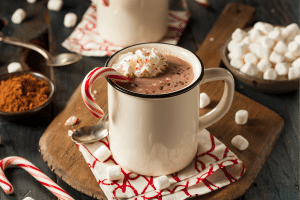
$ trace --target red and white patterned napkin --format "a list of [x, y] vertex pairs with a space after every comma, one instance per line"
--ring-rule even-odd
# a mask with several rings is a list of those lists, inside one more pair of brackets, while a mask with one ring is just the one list
[[[99, 57], [108, 56], [125, 47], [116, 45], [109, 43], [103, 39], [96, 29], [97, 13], [96, 6], [92, 3], [84, 15], [81, 22], [77, 26], [70, 36], [62, 43], [62, 46], [70, 51], [81, 54], [85, 56], [95, 56]], [[168, 32], [164, 38], [160, 42], [164, 43], [177, 44], [178, 41], [188, 21], [190, 16], [190, 12], [186, 11], [169, 11]]]
[[206, 130], [204, 130], [198, 133], [198, 138], [202, 138], [198, 140], [198, 152], [193, 161], [184, 169], [168, 176], [171, 186], [161, 191], [157, 191], [153, 183], [153, 179], [155, 177], [139, 175], [128, 171], [126, 169], [122, 169], [122, 173], [124, 174], [124, 178], [118, 181], [108, 181], [106, 175], [106, 167], [113, 165], [117, 165], [112, 156], [103, 163], [93, 156], [93, 153], [102, 145], [109, 147], [109, 141], [105, 138], [98, 142], [87, 144], [77, 144], [87, 163], [94, 175], [99, 185], [109, 200], [110, 199], [121, 199], [125, 198], [137, 200], [153, 199], [168, 200], [180, 200], [209, 193], [232, 183], [238, 180], [245, 172], [245, 167], [242, 161], [222, 143]]

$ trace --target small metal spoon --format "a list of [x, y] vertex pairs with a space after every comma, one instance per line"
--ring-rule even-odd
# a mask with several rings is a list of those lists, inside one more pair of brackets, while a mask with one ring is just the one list
[[106, 128], [105, 130], [105, 123], [108, 116], [108, 111], [106, 111], [103, 116], [100, 120], [98, 124], [93, 126], [84, 127], [78, 128], [80, 129], [75, 130], [71, 137], [72, 140], [78, 143], [89, 143], [93, 142], [98, 141], [108, 135], [108, 132]]
[[73, 63], [77, 62], [82, 59], [82, 56], [80, 54], [68, 53], [64, 53], [56, 55], [55, 56], [50, 54], [49, 52], [42, 48], [36, 45], [22, 42], [15, 38], [4, 36], [3, 33], [0, 32], [0, 41], [10, 44], [17, 45], [15, 46], [20, 46], [31, 49], [38, 52], [39, 53], [46, 59], [46, 63], [48, 66], [52, 66], [55, 67], [68, 65]]

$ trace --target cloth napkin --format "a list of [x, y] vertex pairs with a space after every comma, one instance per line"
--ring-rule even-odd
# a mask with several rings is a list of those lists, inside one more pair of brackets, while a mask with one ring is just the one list
[[[97, 14], [96, 6], [92, 3], [87, 10], [83, 17], [81, 22], [77, 26], [72, 33], [61, 45], [70, 51], [86, 56], [90, 56], [101, 57], [108, 56], [125, 47], [112, 44], [104, 40], [98, 32], [96, 28]], [[159, 42], [173, 44], [177, 44], [178, 41], [188, 21], [190, 16], [190, 12], [186, 11], [169, 11], [168, 31], [164, 38]]]
[[102, 145], [109, 147], [109, 142], [106, 137], [98, 142], [87, 144], [77, 144], [87, 163], [94, 175], [99, 185], [109, 200], [110, 199], [125, 199], [143, 200], [148, 199], [173, 200], [181, 200], [196, 196], [199, 196], [213, 191], [237, 181], [245, 172], [245, 167], [242, 161], [222, 143], [206, 130], [198, 132], [198, 139], [199, 137], [197, 154], [192, 162], [184, 169], [168, 176], [171, 186], [158, 192], [152, 182], [155, 177], [139, 175], [128, 171], [126, 169], [122, 169], [122, 173], [124, 174], [124, 178], [118, 181], [111, 181], [107, 180], [106, 172], [106, 168], [116, 164], [112, 157], [108, 159], [103, 163], [93, 156], [93, 153]]

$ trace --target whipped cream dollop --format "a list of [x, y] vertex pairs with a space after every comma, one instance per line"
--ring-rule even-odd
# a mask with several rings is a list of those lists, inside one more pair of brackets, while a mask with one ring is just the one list
[[124, 75], [131, 78], [138, 77], [153, 77], [160, 73], [162, 73], [164, 69], [165, 69], [167, 64], [166, 65], [165, 59], [162, 54], [155, 49], [154, 48], [150, 49], [143, 48], [142, 49], [138, 49], [135, 53], [131, 52], [129, 52], [119, 56], [119, 57], [112, 66], [112, 68], [113, 68]]

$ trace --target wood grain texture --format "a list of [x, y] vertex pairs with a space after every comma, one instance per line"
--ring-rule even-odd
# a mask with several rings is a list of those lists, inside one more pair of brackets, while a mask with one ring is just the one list
[[[233, 104], [229, 112], [216, 124], [207, 129], [224, 143], [245, 163], [247, 171], [244, 177], [233, 184], [210, 194], [194, 199], [234, 199], [243, 195], [253, 182], [273, 147], [280, 134], [284, 124], [282, 118], [274, 112], [260, 104], [236, 92]], [[97, 120], [93, 117], [85, 106], [80, 95], [80, 86], [78, 86], [62, 112], [57, 116], [46, 130], [39, 142], [41, 153], [43, 158], [59, 177], [76, 189], [90, 196], [100, 199], [105, 198], [94, 178], [84, 159], [76, 146], [67, 135], [68, 128], [63, 124], [66, 119], [72, 115], [78, 116], [81, 120], [77, 127], [95, 124]], [[197, 54], [203, 61], [206, 68], [213, 67], [219, 67], [221, 60], [219, 51], [222, 43], [237, 27], [244, 27], [253, 19], [254, 9], [251, 7], [238, 4], [229, 4], [221, 15], [219, 19], [213, 27], [197, 53]], [[219, 80], [218, 82], [208, 83], [201, 87], [201, 92], [206, 92], [211, 98], [212, 102], [209, 107], [200, 110], [201, 115], [207, 112], [215, 106], [221, 97], [223, 89], [223, 83]], [[101, 95], [96, 98], [98, 103], [105, 109], [107, 108], [106, 99], [106, 84], [104, 79], [99, 79], [94, 85], [94, 89]], [[232, 146], [230, 142], [233, 137], [238, 134], [243, 135], [250, 143], [250, 148], [243, 152], [238, 151]], [[241, 109], [247, 109], [250, 117], [247, 124], [243, 126], [237, 125], [234, 120], [235, 112]], [[239, 20], [236, 23], [237, 15]], [[222, 33], [218, 32], [222, 28]], [[212, 42], [211, 38], [215, 38]]]

